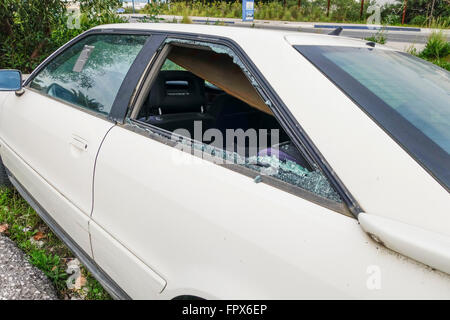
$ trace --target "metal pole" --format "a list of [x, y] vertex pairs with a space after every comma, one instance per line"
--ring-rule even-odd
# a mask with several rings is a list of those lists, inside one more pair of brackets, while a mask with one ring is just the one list
[[404, 24], [406, 11], [407, 7], [407, 0], [404, 0], [404, 6], [402, 18], [402, 25]]
[[133, 15], [135, 13], [134, 0], [132, 0], [132, 9]]
[[364, 0], [361, 0], [360, 16], [360, 20], [362, 20], [363, 10], [364, 4]]

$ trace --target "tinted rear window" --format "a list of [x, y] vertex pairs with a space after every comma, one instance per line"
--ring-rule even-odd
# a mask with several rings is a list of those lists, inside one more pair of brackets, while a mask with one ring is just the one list
[[369, 48], [339, 47], [327, 46], [294, 46], [301, 53], [351, 98], [398, 142], [437, 179], [449, 190], [450, 183], [450, 72], [405, 53]]

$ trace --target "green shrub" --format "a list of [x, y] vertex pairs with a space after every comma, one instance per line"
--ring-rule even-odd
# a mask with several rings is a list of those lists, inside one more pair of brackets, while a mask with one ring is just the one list
[[188, 15], [186, 14], [188, 13], [185, 13], [182, 18], [181, 23], [187, 24], [191, 24], [192, 22]]
[[426, 25], [428, 28], [437, 29], [442, 29], [449, 28], [450, 24], [450, 16], [446, 17], [441, 17], [433, 18], [428, 21]]
[[291, 16], [294, 21], [298, 20], [300, 14], [300, 10], [295, 6], [292, 6], [289, 11]]
[[[287, 0], [285, 7], [282, 0], [276, 1], [255, 1], [255, 19], [272, 20], [311, 21], [342, 22], [355, 22], [360, 23], [364, 22], [367, 17], [367, 8], [375, 3], [375, 0], [371, 0], [365, 1], [362, 20], [360, 18], [360, 0], [334, 0], [331, 2], [330, 15], [326, 17], [327, 4], [328, 0], [302, 0], [301, 4], [301, 8], [297, 8], [298, 0]], [[189, 1], [173, 0], [170, 4], [166, 3], [159, 4], [162, 14], [183, 16], [185, 14], [189, 16], [200, 16], [217, 17], [238, 18], [242, 17], [242, 1], [206, 1], [194, 0]], [[384, 23], [391, 24], [401, 24], [401, 8], [397, 5], [392, 5], [388, 4], [383, 7], [382, 12], [382, 18]], [[450, 17], [444, 11], [436, 11], [433, 17], [448, 26], [450, 21]], [[420, 23], [422, 18], [417, 18], [416, 23]], [[448, 1], [449, 0], [436, 0], [437, 2]], [[408, 22], [411, 18], [408, 15]]]
[[442, 31], [436, 31], [431, 34], [425, 47], [422, 51], [418, 51], [417, 49], [412, 46], [406, 51], [409, 53], [416, 56], [429, 61], [449, 71], [450, 71], [450, 42], [446, 40], [445, 36], [443, 35]]
[[373, 36], [365, 38], [365, 40], [366, 40], [381, 44], [385, 44], [387, 40], [385, 34], [384, 35], [384, 30], [380, 30]]
[[430, 36], [424, 49], [420, 54], [420, 56], [426, 59], [439, 59], [447, 57], [450, 53], [450, 42], [446, 40], [446, 39], [442, 31], [434, 31]]
[[383, 20], [383, 23], [391, 25], [397, 25], [401, 23], [401, 18], [399, 14], [390, 14], [381, 20]]
[[156, 22], [160, 20], [160, 19], [157, 18], [157, 15], [159, 15], [161, 11], [161, 7], [160, 6], [153, 3], [149, 4], [148, 4], [139, 12], [147, 15], [145, 21], [143, 22]]
[[50, 54], [77, 35], [97, 25], [104, 24], [125, 22], [126, 21], [115, 13], [115, 9], [120, 3], [116, 0], [80, 0], [81, 15], [80, 20], [80, 28], [69, 28], [68, 21], [69, 17], [64, 2], [60, 0], [30, 0], [26, 1], [18, 0], [1, 0], [0, 5], [0, 68], [13, 68], [18, 69], [25, 73], [29, 73]]
[[430, 61], [432, 62], [440, 67], [449, 71], [450, 71], [450, 62], [445, 60], [437, 59], [439, 60], [434, 60]]
[[411, 19], [409, 23], [413, 25], [416, 25], [421, 26], [426, 24], [427, 18], [426, 17], [422, 15], [418, 15]]
[[281, 20], [288, 21], [290, 21], [292, 19], [292, 15], [291, 15], [290, 11], [285, 11]]

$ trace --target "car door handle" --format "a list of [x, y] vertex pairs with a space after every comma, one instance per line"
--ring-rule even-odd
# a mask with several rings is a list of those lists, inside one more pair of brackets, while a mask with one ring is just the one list
[[81, 150], [86, 152], [88, 145], [87, 141], [80, 137], [76, 135], [72, 135], [71, 139], [70, 144], [76, 148]]

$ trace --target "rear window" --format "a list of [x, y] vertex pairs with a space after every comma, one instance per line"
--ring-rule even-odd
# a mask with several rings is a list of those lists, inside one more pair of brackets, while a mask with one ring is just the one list
[[369, 48], [322, 46], [294, 46], [297, 50], [309, 60], [323, 73], [351, 98], [425, 168], [449, 190], [450, 178], [450, 72], [405, 53]]

